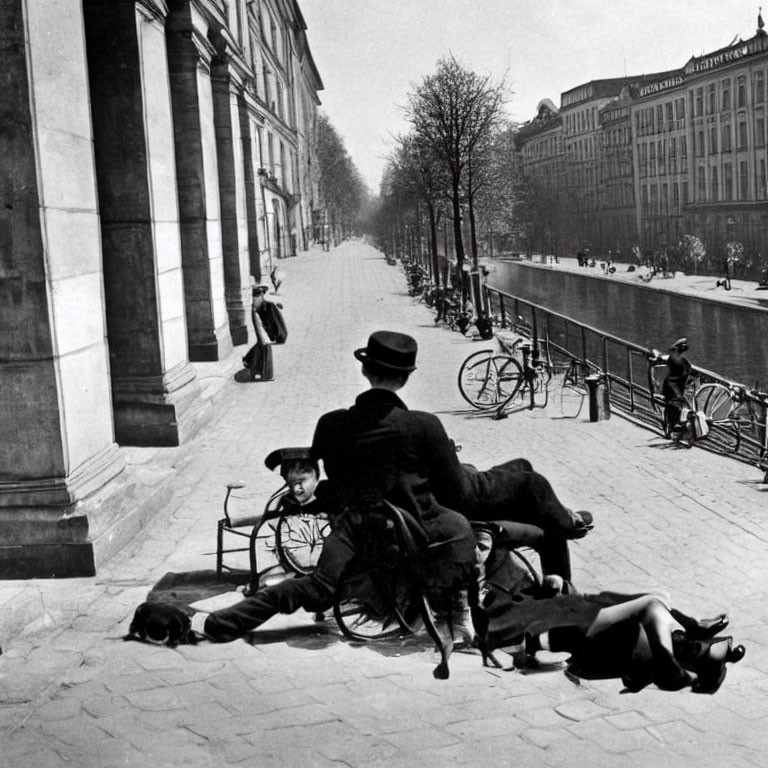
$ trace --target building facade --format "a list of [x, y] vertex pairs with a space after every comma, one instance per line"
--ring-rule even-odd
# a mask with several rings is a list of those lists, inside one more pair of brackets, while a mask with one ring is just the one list
[[[563, 93], [561, 107], [564, 174], [571, 204], [562, 208], [560, 230], [568, 232], [566, 252], [590, 243], [598, 254], [638, 245], [643, 250], [660, 250], [678, 243], [683, 234], [695, 234], [712, 250], [722, 249], [725, 242], [740, 241], [758, 260], [768, 256], [768, 176], [766, 147], [768, 44], [760, 19], [756, 36], [691, 60], [679, 69], [638, 77], [592, 82]], [[542, 164], [557, 157], [532, 159], [531, 144], [537, 140], [536, 117], [521, 130], [518, 142], [526, 174], [535, 178]]]
[[249, 340], [250, 284], [303, 241], [290, 235], [302, 231], [311, 215], [303, 183], [311, 178], [312, 144], [309, 133], [322, 84], [309, 52], [304, 21], [296, 2], [288, 0], [66, 0], [49, 5], [30, 0], [3, 0], [0, 94], [0, 167], [0, 404], [0, 578], [92, 574], [100, 546], [115, 542], [115, 530], [130, 527], [131, 510], [102, 504], [98, 494], [118, 480], [124, 464], [118, 445], [177, 445], [187, 440], [207, 417], [192, 361], [218, 360]]

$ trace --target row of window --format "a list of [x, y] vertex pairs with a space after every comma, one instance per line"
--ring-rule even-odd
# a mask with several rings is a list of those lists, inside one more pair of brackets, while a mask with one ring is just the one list
[[[696, 170], [697, 196], [697, 202], [714, 202], [750, 199], [749, 183], [750, 179], [748, 162], [742, 159], [737, 165], [727, 162], [722, 164], [722, 177], [718, 165], [714, 164], [709, 166], [699, 165]], [[766, 158], [761, 158], [756, 161], [754, 179], [755, 195], [756, 199], [765, 200], [768, 179], [767, 175]], [[734, 180], [734, 169], [738, 170], [738, 177]]]
[[[713, 114], [719, 111], [728, 111], [747, 107], [747, 75], [740, 75], [735, 78], [735, 85], [732, 77], [724, 78], [717, 82], [710, 83], [706, 86], [700, 86], [690, 93], [691, 110], [695, 117], [705, 114]], [[766, 99], [766, 79], [764, 70], [757, 70], [752, 77], [752, 104], [763, 104]]]
[[[696, 203], [712, 203], [750, 200], [750, 182], [749, 165], [747, 161], [741, 161], [736, 165], [729, 163], [723, 163], [722, 170], [716, 165], [698, 165], [696, 171]], [[689, 189], [687, 181], [641, 184], [641, 200], [642, 212], [646, 214], [668, 215], [681, 213], [681, 207], [693, 201], [689, 199]], [[756, 165], [754, 175], [755, 198], [759, 200], [768, 200], [768, 165], [765, 159], [759, 159]]]
[[595, 130], [598, 126], [597, 111], [597, 107], [593, 106], [565, 115], [564, 119], [565, 131], [566, 135], [591, 130]]

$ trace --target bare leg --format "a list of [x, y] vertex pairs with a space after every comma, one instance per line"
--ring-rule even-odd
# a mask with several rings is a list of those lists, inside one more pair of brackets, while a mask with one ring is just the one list
[[674, 656], [672, 642], [672, 630], [680, 627], [671, 614], [666, 600], [662, 601], [661, 595], [647, 595], [616, 606], [612, 606], [601, 610], [587, 632], [588, 638], [622, 621], [633, 620], [638, 622], [647, 641], [652, 662], [651, 679], [658, 687], [669, 690], [675, 690], [690, 684], [691, 678], [680, 666]]

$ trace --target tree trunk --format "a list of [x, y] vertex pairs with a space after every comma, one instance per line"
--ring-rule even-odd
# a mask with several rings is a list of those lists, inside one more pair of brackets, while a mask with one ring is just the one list
[[437, 242], [437, 222], [433, 203], [430, 199], [427, 203], [429, 220], [429, 226], [430, 248], [432, 268], [433, 279], [435, 286], [439, 288], [440, 282], [440, 277], [439, 260]]

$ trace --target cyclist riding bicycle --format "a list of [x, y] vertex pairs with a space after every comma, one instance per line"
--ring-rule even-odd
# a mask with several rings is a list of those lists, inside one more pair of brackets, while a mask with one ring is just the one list
[[683, 353], [688, 350], [688, 341], [686, 337], [682, 337], [673, 343], [668, 354], [663, 355], [655, 350], [652, 360], [666, 363], [668, 372], [662, 384], [662, 392], [665, 402], [665, 414], [669, 432], [681, 428], [680, 419], [682, 408], [687, 407], [687, 401], [685, 397], [685, 391], [691, 375], [692, 367], [690, 363]]

